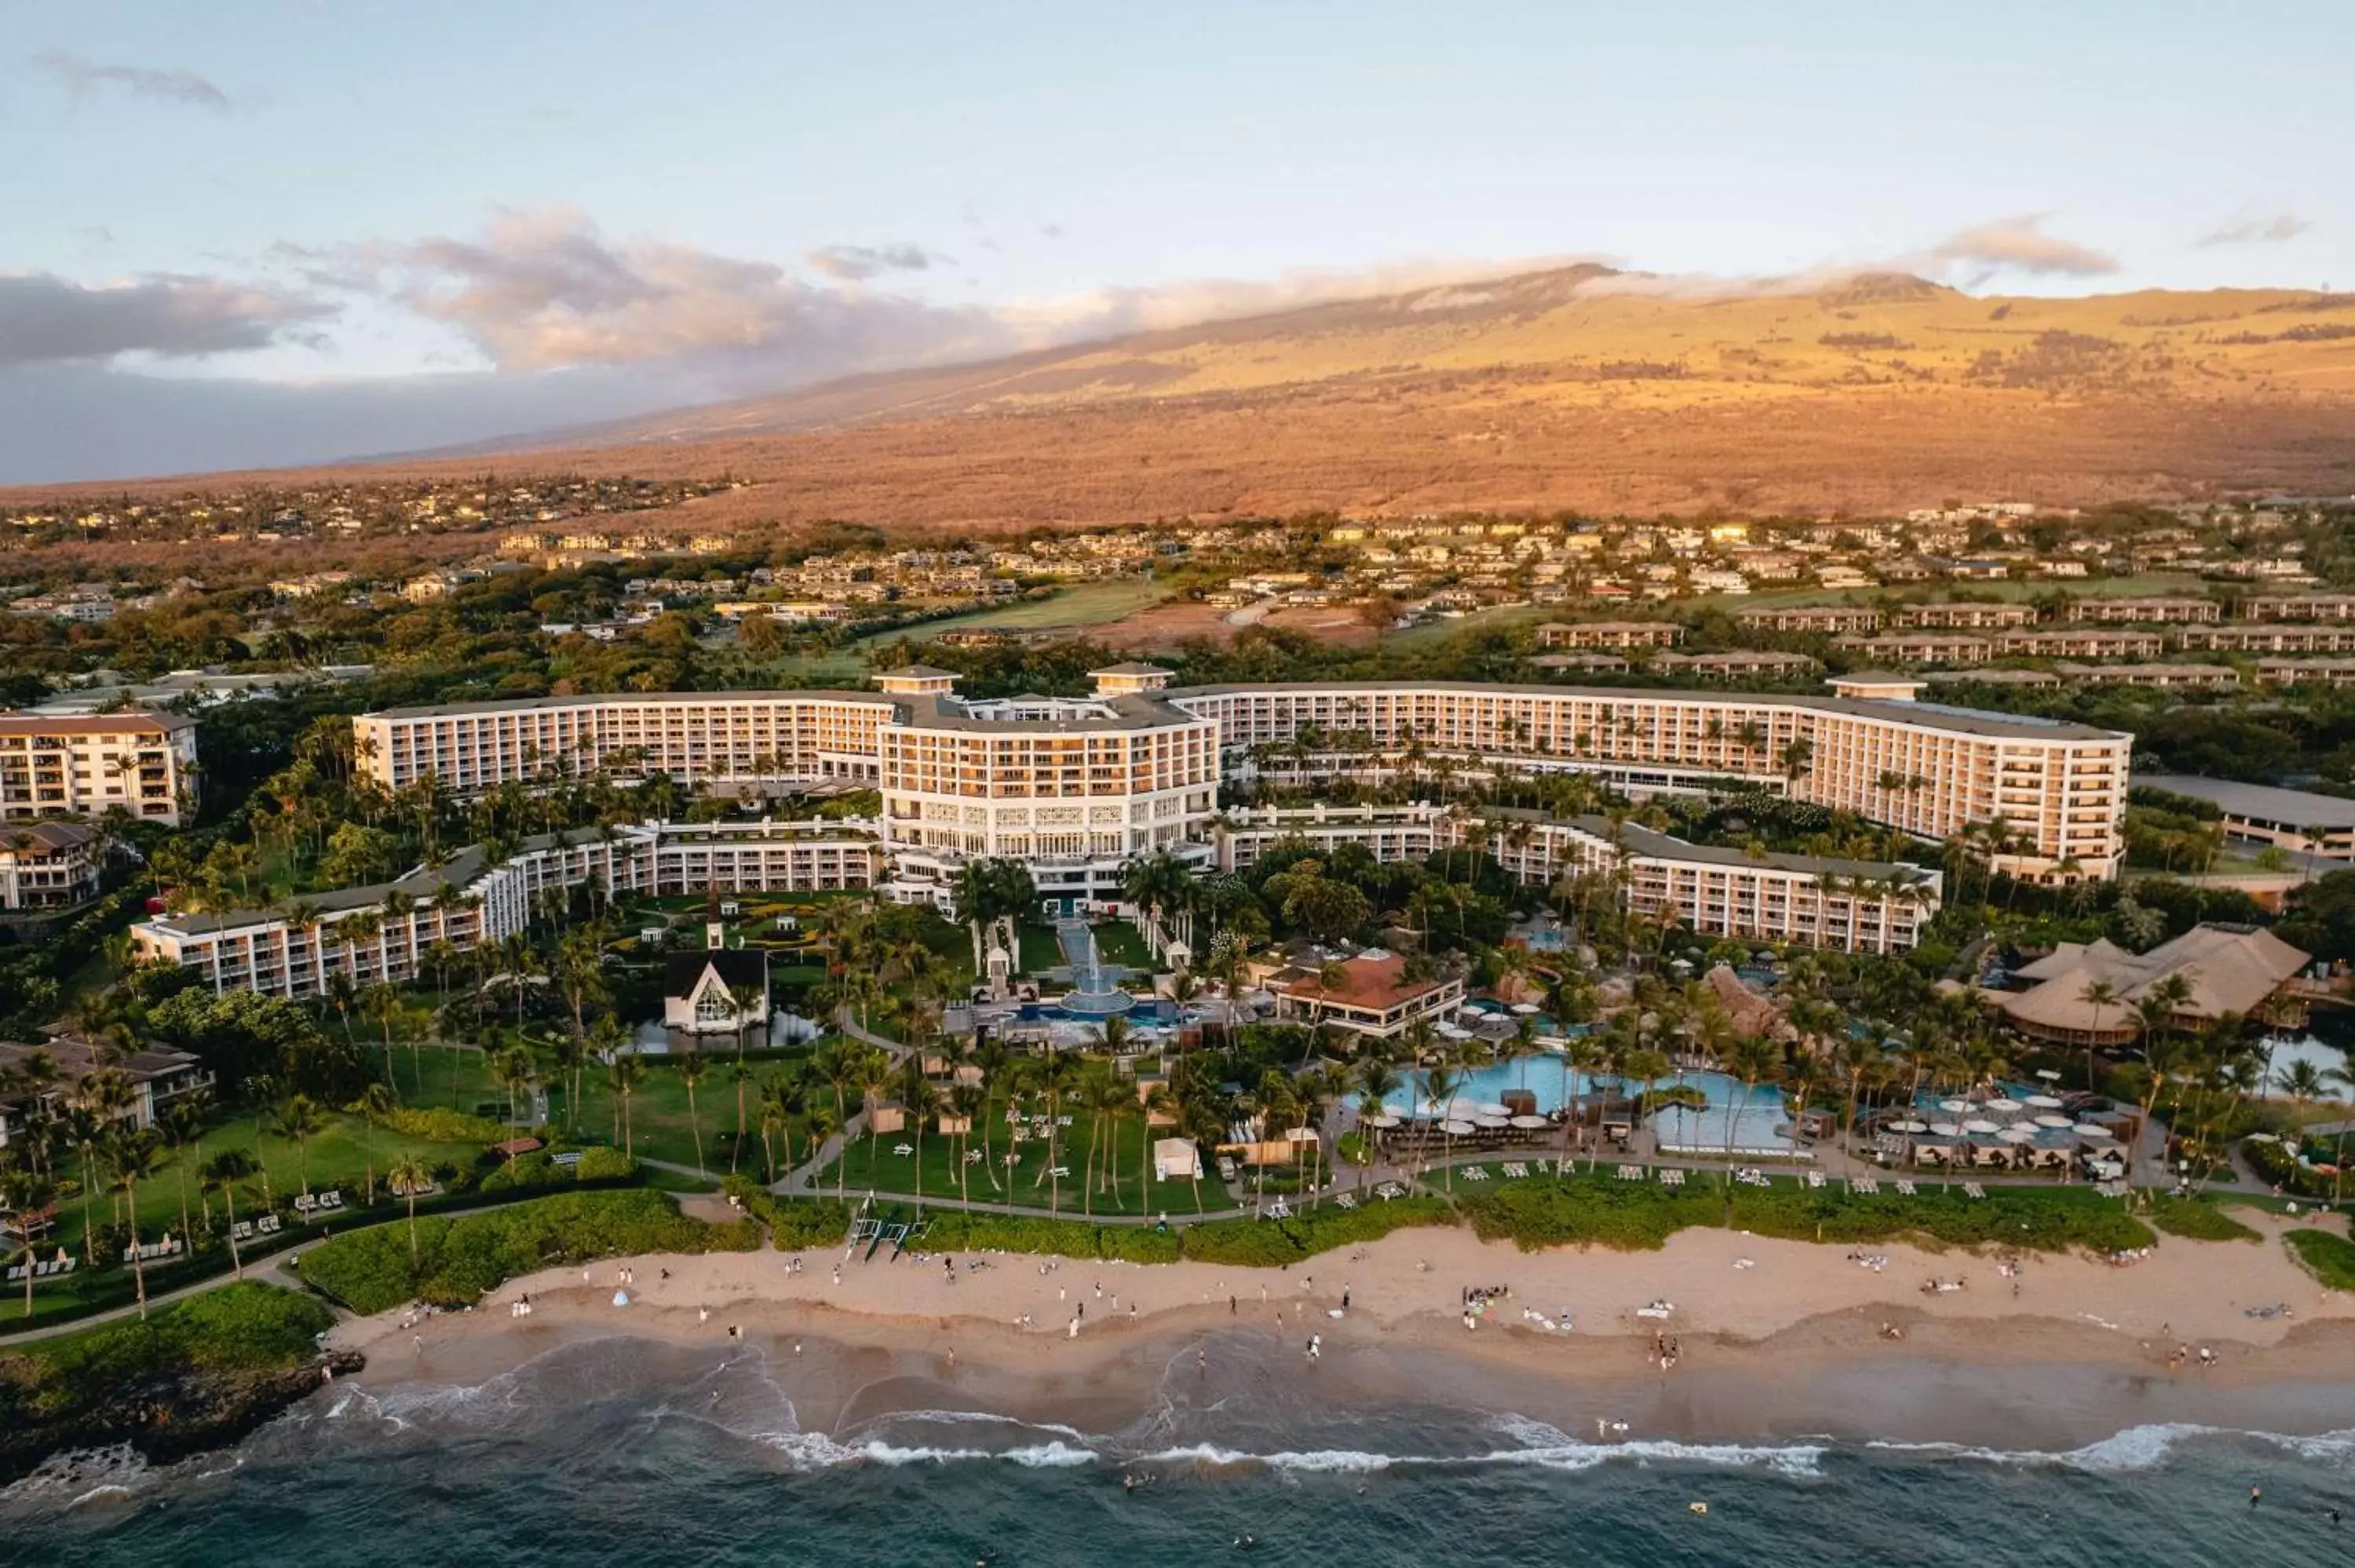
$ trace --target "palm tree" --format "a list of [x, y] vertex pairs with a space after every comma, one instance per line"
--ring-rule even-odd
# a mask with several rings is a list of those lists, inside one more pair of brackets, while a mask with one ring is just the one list
[[2086, 1044], [2087, 1074], [2086, 1086], [2089, 1091], [2095, 1091], [2095, 1062], [2096, 1038], [2100, 1033], [2103, 1011], [2119, 1001], [2119, 992], [2109, 981], [2095, 980], [2087, 982], [2078, 1000], [2093, 1009], [2094, 1021]]
[[273, 1129], [279, 1136], [296, 1141], [298, 1149], [298, 1172], [304, 1197], [309, 1197], [307, 1176], [307, 1139], [324, 1129], [326, 1123], [321, 1108], [307, 1096], [297, 1092], [277, 1106], [272, 1118]]
[[[389, 1085], [378, 1082], [368, 1084], [349, 1108], [361, 1114], [365, 1126], [372, 1129], [397, 1107], [397, 1097]], [[374, 1139], [367, 1139], [367, 1202], [372, 1206], [374, 1200]]]
[[0, 1210], [12, 1215], [20, 1240], [19, 1255], [25, 1284], [24, 1315], [29, 1319], [33, 1311], [33, 1266], [36, 1260], [35, 1234], [42, 1212], [49, 1207], [55, 1193], [55, 1182], [27, 1158], [13, 1158], [0, 1163]]
[[223, 1196], [229, 1223], [227, 1234], [235, 1274], [241, 1279], [242, 1269], [236, 1232], [237, 1223], [234, 1203], [238, 1185], [252, 1177], [258, 1167], [257, 1161], [241, 1148], [227, 1148], [217, 1152], [203, 1167], [202, 1181], [204, 1187]]
[[136, 1204], [138, 1188], [155, 1169], [158, 1152], [153, 1131], [138, 1131], [120, 1139], [111, 1151], [110, 1186], [123, 1203], [128, 1217], [128, 1230], [138, 1314], [143, 1320], [147, 1317], [147, 1300], [144, 1288], [144, 1260]]
[[699, 1116], [697, 1101], [697, 1090], [706, 1073], [706, 1061], [701, 1053], [691, 1053], [682, 1056], [677, 1068], [677, 1075], [686, 1092], [689, 1107], [691, 1130], [695, 1147], [698, 1174], [705, 1173], [699, 1127]]
[[634, 1097], [643, 1081], [645, 1069], [642, 1059], [634, 1054], [625, 1054], [616, 1057], [609, 1066], [607, 1076], [608, 1087], [614, 1097], [620, 1110], [626, 1158], [634, 1159], [632, 1113]]
[[405, 1196], [407, 1207], [407, 1228], [413, 1270], [418, 1261], [419, 1247], [415, 1224], [415, 1205], [419, 1192], [429, 1185], [432, 1177], [421, 1161], [414, 1154], [404, 1156], [388, 1170], [388, 1180], [394, 1189]]
[[1452, 1124], [1452, 1102], [1463, 1081], [1459, 1075], [1449, 1065], [1443, 1063], [1428, 1069], [1423, 1075], [1424, 1097], [1434, 1107], [1443, 1135], [1444, 1178], [1448, 1192], [1452, 1195], [1452, 1135], [1447, 1129]]

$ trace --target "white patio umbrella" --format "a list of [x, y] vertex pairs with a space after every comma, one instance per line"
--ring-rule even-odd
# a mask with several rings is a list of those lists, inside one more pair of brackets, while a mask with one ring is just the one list
[[1455, 1120], [1451, 1120], [1443, 1124], [1442, 1131], [1452, 1137], [1467, 1136], [1476, 1129], [1471, 1122]]
[[2000, 1130], [1998, 1124], [1981, 1118], [1966, 1121], [1963, 1125], [1963, 1130], [1967, 1133], [1982, 1135], [1989, 1135], [1997, 1133]]
[[1928, 1125], [1928, 1131], [1939, 1137], [1950, 1138], [1958, 1137], [1962, 1134], [1963, 1128], [1960, 1125], [1950, 1122], [1938, 1122]]
[[1473, 1114], [1476, 1118], [1508, 1116], [1511, 1114], [1508, 1107], [1500, 1103], [1485, 1102], [1473, 1107]]
[[1983, 1108], [1990, 1112], [2007, 1114], [2022, 1108], [2021, 1104], [2003, 1096], [1985, 1101]]
[[1542, 1130], [1552, 1125], [1546, 1117], [1526, 1113], [1510, 1117], [1509, 1123], [1514, 1128], [1525, 1130]]
[[2035, 1135], [2030, 1128], [2016, 1126], [2003, 1129], [1996, 1135], [2003, 1142], [2013, 1144], [2022, 1144], [2033, 1141]]
[[1515, 1014], [1526, 1016], [1538, 1014], [1541, 1010], [1537, 1004], [1526, 1002], [1512, 1004], [1511, 1010]]
[[1511, 1118], [1505, 1116], [1480, 1115], [1475, 1118], [1475, 1125], [1481, 1129], [1493, 1130], [1504, 1129], [1511, 1126]]
[[2115, 1135], [2107, 1128], [2099, 1124], [2078, 1123], [2074, 1129], [2080, 1134], [2086, 1137], [2108, 1139], [2115, 1141]]
[[2023, 1103], [2030, 1107], [2041, 1110], [2058, 1109], [2063, 1104], [2058, 1097], [2047, 1095], [2034, 1095], [2027, 1097]]
[[1364, 1125], [1380, 1130], [1394, 1129], [1401, 1124], [1401, 1118], [1392, 1113], [1385, 1112], [1362, 1118]]
[[2033, 1118], [2034, 1125], [2040, 1128], [2058, 1130], [2071, 1128], [2073, 1124], [2065, 1116], [2047, 1115], [2040, 1115]]
[[1938, 1101], [1939, 1109], [1956, 1114], [1962, 1114], [1977, 1108], [1976, 1103], [1967, 1099], [1956, 1098], [1950, 1098]]

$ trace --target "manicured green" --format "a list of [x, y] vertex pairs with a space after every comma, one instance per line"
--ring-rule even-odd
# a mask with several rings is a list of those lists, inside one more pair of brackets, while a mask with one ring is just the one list
[[2259, 1241], [2259, 1233], [2228, 1215], [2214, 1202], [2187, 1198], [2162, 1198], [2153, 1206], [2150, 1221], [2158, 1230], [2169, 1234], [2206, 1241]]
[[1912, 1235], [1956, 1245], [2002, 1245], [2045, 1252], [2083, 1247], [2110, 1253], [2149, 1244], [2152, 1233], [2115, 1202], [2080, 1188], [1993, 1189], [1984, 1200], [1970, 1200], [1955, 1188], [1924, 1188], [1914, 1197], [1857, 1194], [1838, 1184], [1813, 1190], [1784, 1181], [1764, 1190], [1736, 1185], [1730, 1199], [1720, 1181], [1696, 1172], [1680, 1190], [1581, 1173], [1499, 1183], [1469, 1194], [1459, 1182], [1457, 1197], [1484, 1239], [1509, 1239], [1529, 1252], [1561, 1245], [1598, 1245], [1623, 1249], [1658, 1249], [1675, 1231], [1693, 1225], [1721, 1225], [1774, 1237], [1835, 1244], [1881, 1242]]
[[300, 1255], [304, 1278], [360, 1313], [378, 1312], [413, 1299], [451, 1306], [469, 1305], [508, 1277], [596, 1257], [661, 1252], [747, 1251], [758, 1244], [758, 1231], [749, 1221], [719, 1226], [683, 1215], [667, 1196], [647, 1191], [570, 1192], [460, 1218], [421, 1217], [413, 1227], [402, 1220], [339, 1236]]
[[2308, 1227], [2286, 1232], [2284, 1240], [2301, 1264], [2329, 1289], [2355, 1292], [2355, 1242], [2332, 1233]]
[[1057, 591], [1050, 598], [888, 630], [861, 639], [859, 646], [867, 649], [907, 639], [922, 643], [945, 630], [978, 628], [1028, 630], [1087, 628], [1113, 623], [1159, 602], [1168, 595], [1162, 587], [1140, 577], [1124, 577], [1088, 582]]
[[730, 1178], [723, 1185], [728, 1195], [741, 1204], [745, 1212], [769, 1230], [772, 1244], [781, 1252], [828, 1246], [843, 1242], [849, 1233], [854, 1211], [851, 1205], [825, 1198], [783, 1198], [744, 1178]]
[[[1050, 1177], [1048, 1140], [1034, 1137], [1014, 1145], [1005, 1118], [1006, 1099], [990, 1100], [968, 1141], [928, 1130], [920, 1144], [912, 1131], [858, 1137], [847, 1143], [841, 1160], [820, 1173], [815, 1185], [831, 1193], [838, 1185], [847, 1196], [873, 1192], [910, 1197], [951, 1198], [1053, 1210], [1078, 1218], [1097, 1214], [1150, 1214], [1205, 1212], [1215, 1205], [1216, 1187], [1198, 1196], [1194, 1183], [1154, 1179], [1149, 1165], [1147, 1129], [1135, 1116], [1114, 1118], [1109, 1140], [1098, 1138], [1093, 1181], [1088, 1180], [1092, 1114], [1067, 1105], [1072, 1126], [1058, 1129], [1056, 1159], [1071, 1174], [1059, 1180]], [[984, 1160], [963, 1165], [964, 1153], [984, 1153], [983, 1127], [986, 1124], [989, 1142]], [[1008, 1152], [1019, 1154], [1019, 1163], [1009, 1168], [1002, 1162]], [[1043, 1111], [1044, 1102], [1034, 1098], [1030, 1107]], [[1152, 1137], [1167, 1136], [1167, 1128], [1154, 1128]]]
[[992, 1251], [1145, 1263], [1175, 1262], [1180, 1257], [1180, 1235], [1173, 1229], [1135, 1225], [1115, 1226], [959, 1211], [935, 1213], [920, 1239], [926, 1251], [944, 1253]]

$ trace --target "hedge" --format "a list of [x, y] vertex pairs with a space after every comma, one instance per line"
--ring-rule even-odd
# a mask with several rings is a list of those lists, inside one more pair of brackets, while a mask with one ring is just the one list
[[920, 1243], [930, 1252], [989, 1251], [1065, 1256], [1077, 1259], [1156, 1263], [1176, 1262], [1180, 1256], [1179, 1236], [1175, 1231], [1147, 1226], [1093, 1225], [1083, 1221], [1058, 1220], [950, 1210], [932, 1215]]
[[[2081, 1246], [2109, 1253], [2150, 1244], [2152, 1233], [2114, 1202], [2082, 1189], [2000, 1189], [1977, 1201], [1947, 1188], [1926, 1189], [1914, 1197], [1856, 1194], [1836, 1185], [1813, 1190], [1782, 1182], [1765, 1190], [1737, 1185], [1731, 1202], [1731, 1226], [1772, 1237], [1836, 1244], [1886, 1242], [1912, 1235], [1957, 1245], [2006, 1245], [2044, 1252]], [[1465, 1206], [1483, 1239], [1508, 1239], [1528, 1252], [1562, 1245], [1599, 1245], [1625, 1250], [1657, 1249], [1678, 1229], [1728, 1224], [1728, 1201], [1720, 1181], [1690, 1177], [1682, 1189], [1588, 1176], [1503, 1184], [1465, 1199]]]
[[2296, 1258], [2327, 1289], [2355, 1291], [2355, 1243], [2329, 1232], [2307, 1227], [2289, 1231], [2284, 1238]]
[[664, 1252], [746, 1251], [758, 1245], [758, 1230], [747, 1221], [719, 1226], [687, 1217], [663, 1193], [625, 1190], [565, 1193], [461, 1218], [421, 1218], [415, 1224], [416, 1255], [412, 1261], [410, 1225], [402, 1219], [336, 1237], [300, 1255], [299, 1270], [307, 1282], [361, 1314], [378, 1312], [413, 1299], [448, 1306], [469, 1305], [508, 1277], [596, 1257]]
[[376, 1118], [390, 1130], [410, 1138], [437, 1142], [468, 1142], [493, 1146], [516, 1135], [512, 1129], [490, 1119], [448, 1109], [394, 1107]]

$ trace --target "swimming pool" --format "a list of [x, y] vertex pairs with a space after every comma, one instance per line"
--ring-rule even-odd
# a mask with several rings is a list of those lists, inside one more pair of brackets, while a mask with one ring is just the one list
[[[1719, 1072], [1690, 1072], [1660, 1081], [1656, 1089], [1679, 1084], [1700, 1090], [1709, 1100], [1708, 1108], [1697, 1111], [1675, 1107], [1657, 1112], [1652, 1120], [1663, 1149], [1721, 1152], [1730, 1145], [1736, 1150], [1789, 1151], [1796, 1146], [1775, 1130], [1786, 1121], [1781, 1088], [1769, 1084], [1745, 1087], [1741, 1080]], [[1563, 1074], [1560, 1057], [1540, 1056], [1509, 1064], [1497, 1064], [1472, 1070], [1462, 1077], [1451, 1098], [1460, 1116], [1483, 1103], [1499, 1103], [1506, 1090], [1528, 1090], [1540, 1113], [1550, 1113], [1566, 1101], [1597, 1091], [1639, 1093], [1642, 1087], [1608, 1075]], [[1386, 1098], [1386, 1109], [1403, 1115], [1430, 1115], [1422, 1072], [1408, 1074], [1409, 1085]]]

